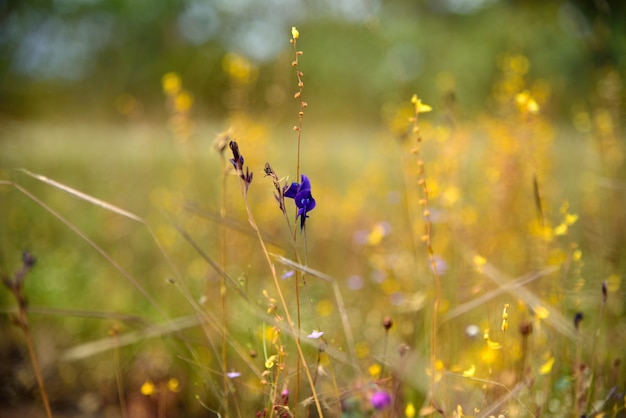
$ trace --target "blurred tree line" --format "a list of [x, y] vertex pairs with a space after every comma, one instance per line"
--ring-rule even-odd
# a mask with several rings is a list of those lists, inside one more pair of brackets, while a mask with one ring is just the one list
[[114, 120], [127, 117], [158, 118], [165, 112], [160, 78], [169, 71], [179, 73], [185, 86], [194, 96], [195, 117], [219, 118], [234, 105], [228, 96], [233, 89], [224, 58], [233, 55], [244, 59], [256, 70], [246, 92], [248, 110], [261, 113], [270, 110], [280, 112], [290, 105], [296, 82], [290, 66], [294, 53], [289, 42], [291, 25], [298, 26], [302, 35], [297, 46], [305, 52], [300, 67], [305, 73], [305, 95], [322, 118], [355, 117], [379, 118], [383, 103], [405, 100], [416, 90], [431, 103], [452, 89], [465, 109], [483, 110], [498, 70], [498, 57], [505, 53], [521, 54], [530, 60], [529, 78], [545, 80], [552, 89], [553, 111], [564, 114], [573, 100], [592, 99], [596, 82], [608, 68], [626, 75], [626, 3], [622, 0], [579, 0], [573, 1], [509, 0], [321, 0], [317, 2], [302, 0], [0, 0], [0, 116], [15, 118], [60, 117], [96, 117]]

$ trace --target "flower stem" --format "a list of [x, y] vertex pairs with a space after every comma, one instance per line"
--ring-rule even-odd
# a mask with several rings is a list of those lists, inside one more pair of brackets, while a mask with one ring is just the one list
[[[290, 41], [293, 46], [295, 58], [292, 64], [296, 72], [298, 90], [293, 97], [299, 101], [298, 124], [293, 128], [297, 133], [297, 154], [296, 179], [300, 179], [301, 134], [303, 122], [304, 110], [307, 105], [302, 99], [303, 83], [302, 78], [303, 74], [298, 67], [299, 63], [299, 58], [302, 52], [297, 50], [297, 40], [299, 37], [299, 33], [295, 27], [292, 30], [292, 37]], [[298, 332], [295, 337], [297, 341], [297, 345], [300, 345], [301, 316], [299, 291], [300, 277], [300, 272], [296, 271], [295, 286], [297, 313], [297, 326]], [[297, 358], [295, 400], [299, 399], [300, 373], [300, 357]], [[294, 243], [296, 239], [297, 229], [297, 222], [294, 222], [293, 235]], [[294, 410], [294, 418], [297, 416], [297, 407]], [[295, 251], [297, 256], [297, 247]]]
[[439, 275], [432, 245], [432, 222], [430, 217], [429, 202], [429, 189], [426, 180], [424, 162], [421, 158], [421, 150], [422, 140], [418, 123], [419, 114], [425, 111], [429, 111], [430, 107], [422, 104], [417, 98], [417, 96], [413, 96], [412, 101], [414, 108], [414, 115], [411, 119], [413, 123], [413, 131], [416, 142], [416, 145], [412, 152], [416, 155], [417, 159], [418, 173], [418, 182], [420, 193], [420, 204], [422, 208], [422, 214], [424, 221], [424, 233], [421, 238], [427, 249], [427, 255], [430, 268], [433, 276], [434, 286], [433, 309], [432, 314], [430, 348], [430, 370], [429, 393], [428, 395], [430, 404], [437, 409], [434, 399], [434, 393], [437, 380], [436, 366], [437, 360], [436, 352], [437, 346], [437, 338], [438, 316], [441, 298], [441, 281]]
[[244, 183], [241, 179], [240, 186], [244, 201], [244, 205], [247, 213], [249, 222], [256, 234], [272, 276], [287, 322], [295, 341], [298, 354], [298, 360], [302, 365], [311, 388], [313, 398], [319, 417], [323, 417], [321, 405], [316, 391], [314, 382], [305, 358], [300, 341], [299, 334], [299, 328], [296, 328], [289, 312], [287, 304], [279, 282], [274, 263], [272, 261], [264, 240], [253, 215], [248, 201], [247, 188]]
[[44, 384], [40, 366], [36, 353], [35, 347], [27, 316], [27, 303], [26, 298], [23, 293], [23, 285], [27, 274], [35, 263], [35, 258], [29, 252], [24, 252], [23, 257], [23, 267], [16, 273], [12, 279], [3, 275], [2, 280], [5, 285], [11, 292], [17, 301], [18, 307], [18, 311], [17, 315], [13, 317], [14, 323], [23, 331], [25, 338], [29, 356], [35, 375], [46, 414], [46, 418], [52, 418], [52, 413], [47, 393]]
[[[221, 237], [220, 242], [221, 247], [220, 256], [220, 266], [223, 271], [226, 271], [227, 233], [225, 220], [226, 216], [226, 205], [227, 163], [224, 154], [220, 153], [222, 165], [222, 183], [221, 192], [220, 221], [221, 229], [220, 233]], [[222, 316], [221, 327], [222, 334], [221, 349], [221, 358], [223, 370], [228, 370], [227, 343], [227, 304], [226, 277], [220, 276], [220, 295]], [[223, 375], [224, 409], [228, 414], [228, 403], [230, 383], [225, 372]]]

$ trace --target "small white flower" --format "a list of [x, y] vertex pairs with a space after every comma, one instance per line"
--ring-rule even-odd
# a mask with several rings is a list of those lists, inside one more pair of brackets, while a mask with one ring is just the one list
[[319, 339], [320, 337], [324, 335], [324, 332], [316, 330], [313, 330], [312, 333], [307, 336], [307, 338], [315, 339]]

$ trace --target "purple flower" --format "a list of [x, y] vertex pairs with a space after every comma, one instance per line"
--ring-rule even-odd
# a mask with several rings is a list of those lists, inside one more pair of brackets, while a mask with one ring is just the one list
[[377, 391], [371, 396], [370, 401], [373, 408], [377, 410], [381, 410], [385, 408], [390, 405], [392, 400], [390, 395], [384, 391]]
[[241, 375], [241, 373], [234, 371], [232, 371], [227, 373], [227, 377], [231, 379], [242, 376]]
[[283, 279], [287, 279], [291, 277], [295, 274], [295, 271], [293, 270], [288, 270], [280, 277]]
[[301, 177], [303, 182], [299, 183], [293, 182], [284, 193], [284, 197], [293, 198], [298, 209], [297, 217], [300, 217], [300, 222], [301, 230], [304, 229], [305, 222], [308, 217], [308, 212], [314, 209], [316, 205], [316, 202], [311, 193], [311, 185], [307, 176], [303, 174]]
[[253, 173], [250, 172], [247, 166], [244, 173], [244, 156], [240, 153], [238, 145], [236, 141], [230, 141], [229, 146], [233, 154], [233, 158], [229, 160], [236, 170], [239, 176], [244, 182], [247, 191], [248, 188], [252, 181]]

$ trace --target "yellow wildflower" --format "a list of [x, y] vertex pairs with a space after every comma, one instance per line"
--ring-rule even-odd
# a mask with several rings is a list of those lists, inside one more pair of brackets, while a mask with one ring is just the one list
[[406, 418], [414, 418], [416, 413], [415, 407], [414, 406], [412, 402], [409, 402], [406, 407], [405, 410], [405, 414]]
[[370, 376], [375, 378], [379, 376], [381, 371], [381, 367], [379, 364], [375, 363], [368, 367], [368, 372]]
[[473, 377], [475, 374], [476, 368], [474, 364], [472, 364], [468, 370], [463, 371], [462, 375], [465, 377]]
[[154, 394], [156, 392], [156, 388], [154, 383], [149, 379], [142, 384], [142, 385], [140, 389], [141, 393], [146, 396], [150, 396]]
[[170, 72], [165, 74], [162, 78], [162, 85], [164, 93], [168, 95], [172, 95], [176, 94], [180, 91], [181, 87], [181, 81], [180, 76], [174, 72]]
[[265, 367], [268, 369], [272, 369], [275, 364], [277, 359], [277, 355], [271, 355], [265, 362]]
[[432, 111], [432, 107], [426, 104], [422, 103], [422, 102], [415, 93], [411, 99], [411, 103], [414, 105], [416, 113], [426, 113]]
[[167, 386], [170, 391], [174, 393], [178, 392], [180, 391], [180, 387], [179, 380], [176, 378], [170, 378], [167, 383]]
[[552, 356], [550, 356], [544, 364], [540, 367], [539, 372], [541, 375], [545, 375], [549, 374], [552, 370], [553, 365], [556, 359]]

